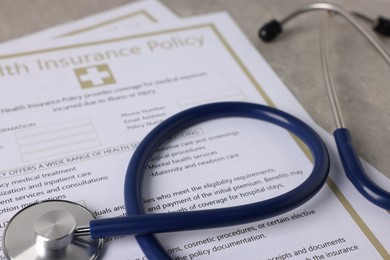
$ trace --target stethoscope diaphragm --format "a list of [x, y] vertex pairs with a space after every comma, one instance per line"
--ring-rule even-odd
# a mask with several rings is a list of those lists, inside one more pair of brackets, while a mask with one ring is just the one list
[[103, 239], [92, 239], [90, 235], [86, 234], [75, 237], [75, 232], [78, 227], [88, 226], [90, 221], [95, 219], [94, 215], [86, 208], [78, 204], [69, 201], [53, 200], [33, 204], [23, 209], [11, 219], [4, 232], [3, 241], [3, 246], [4, 252], [8, 259], [13, 260], [29, 259], [34, 260], [42, 259], [81, 260], [85, 259], [92, 260], [97, 259], [102, 251], [103, 243]]

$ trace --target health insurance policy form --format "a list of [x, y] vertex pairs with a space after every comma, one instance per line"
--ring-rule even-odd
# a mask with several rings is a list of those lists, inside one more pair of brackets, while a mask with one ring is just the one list
[[[194, 105], [224, 100], [238, 100], [273, 105], [296, 115], [312, 124], [310, 119], [245, 38], [228, 16], [222, 14], [191, 19], [176, 26], [138, 35], [122, 36], [99, 42], [53, 46], [30, 52], [2, 54], [0, 58], [3, 73], [0, 79], [1, 119], [4, 125], [0, 133], [1, 179], [1, 219], [3, 224], [20, 209], [32, 203], [46, 199], [65, 199], [79, 202], [86, 206], [100, 218], [125, 215], [122, 193], [123, 180], [128, 161], [137, 144], [151, 128], [170, 115]], [[227, 119], [198, 125], [173, 137], [170, 143], [162, 147], [149, 164], [144, 195], [145, 210], [150, 214], [167, 211], [181, 211], [235, 205], [263, 199], [293, 187], [310, 171], [310, 161], [290, 135], [269, 125], [242, 119]], [[343, 187], [345, 197], [339, 195], [331, 182], [325, 186], [316, 197], [301, 207], [278, 217], [244, 225], [217, 229], [156, 235], [173, 259], [234, 259], [240, 257], [247, 259], [351, 259], [380, 259], [388, 257], [389, 239], [385, 228], [389, 225], [388, 213], [369, 204], [351, 189], [340, 173], [339, 165], [336, 160], [332, 171], [333, 177]], [[143, 259], [143, 255], [132, 237], [109, 239], [103, 259]], [[261, 124], [262, 135], [257, 137], [257, 124]], [[283, 141], [283, 146], [274, 146], [274, 139]], [[277, 160], [280, 153], [284, 159], [282, 164]], [[332, 154], [332, 144], [327, 141]], [[235, 145], [227, 145], [231, 140]]]

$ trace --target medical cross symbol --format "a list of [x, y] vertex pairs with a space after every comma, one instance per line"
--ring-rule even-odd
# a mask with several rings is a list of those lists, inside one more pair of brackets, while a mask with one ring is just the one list
[[106, 71], [101, 71], [103, 72], [98, 71], [96, 67], [91, 67], [93, 68], [87, 68], [86, 70], [86, 74], [80, 76], [80, 79], [83, 81], [91, 81], [93, 85], [99, 85], [104, 83], [103, 79], [106, 78], [107, 78], [111, 75]]
[[109, 65], [104, 64], [102, 65], [94, 66], [82, 68], [75, 69], [75, 72], [80, 84], [82, 88], [88, 88], [110, 84], [116, 83], [116, 82], [108, 66]]

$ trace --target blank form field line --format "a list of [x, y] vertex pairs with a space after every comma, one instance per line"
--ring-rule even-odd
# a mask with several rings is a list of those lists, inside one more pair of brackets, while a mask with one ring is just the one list
[[181, 107], [188, 107], [201, 104], [204, 103], [220, 101], [243, 101], [247, 99], [240, 89], [236, 88], [231, 88], [233, 89], [229, 89], [221, 91], [216, 91], [202, 94], [185, 98], [178, 99], [177, 102]]
[[21, 136], [17, 136], [18, 140], [19, 140], [26, 138], [30, 138], [45, 135], [52, 133], [56, 133], [64, 131], [69, 130], [75, 129], [83, 127], [89, 127], [92, 125], [90, 124], [84, 124], [82, 125], [78, 125], [70, 127], [63, 128], [52, 130], [48, 130], [50, 131], [36, 133], [29, 135]]
[[85, 140], [81, 142], [78, 142], [70, 143], [58, 146], [49, 147], [42, 149], [35, 150], [28, 152], [23, 153], [23, 155], [27, 155], [39, 152], [48, 151], [55, 149], [61, 148], [78, 144], [87, 143], [92, 142], [90, 141], [94, 141], [97, 139], [88, 139], [90, 140]]
[[[45, 141], [33, 142], [32, 143], [20, 144], [19, 147], [21, 147], [21, 148], [44, 143], [49, 143], [58, 140], [58, 138], [52, 138], [50, 139], [45, 139]], [[68, 138], [80, 136], [87, 134], [92, 134], [96, 136], [96, 133], [93, 131], [89, 131], [87, 132], [83, 132], [75, 134], [69, 135], [65, 135], [61, 137], [65, 139]]]
[[47, 125], [19, 131], [14, 134], [17, 140], [18, 146], [22, 159], [25, 161], [48, 158], [58, 155], [66, 154], [91, 148], [96, 147], [101, 145], [99, 138], [91, 119], [89, 118], [85, 118], [71, 121], [61, 122], [55, 124]]

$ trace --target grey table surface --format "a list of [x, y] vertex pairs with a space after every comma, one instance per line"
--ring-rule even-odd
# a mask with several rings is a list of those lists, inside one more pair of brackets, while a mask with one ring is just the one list
[[[163, 0], [160, 1], [181, 17], [186, 17], [218, 11], [228, 11], [250, 40], [317, 123], [331, 133], [335, 126], [324, 84], [319, 52], [319, 12], [310, 13], [300, 16], [286, 25], [284, 34], [271, 44], [265, 44], [257, 38], [258, 27], [273, 18], [279, 19], [300, 6], [314, 1], [302, 0], [181, 0]], [[347, 23], [337, 16], [331, 23], [331, 58], [335, 82], [346, 126], [352, 131], [355, 145], [362, 158], [363, 158], [390, 178], [390, 161], [388, 157], [390, 148], [390, 87], [389, 82], [390, 68], [361, 35]], [[77, 19], [131, 2], [127, 0], [66, 0], [0, 0], [0, 43], [59, 24]], [[380, 15], [390, 17], [390, 0], [338, 0], [333, 2], [350, 9], [364, 13], [372, 17]], [[387, 48], [390, 49], [390, 39], [381, 38]]]

